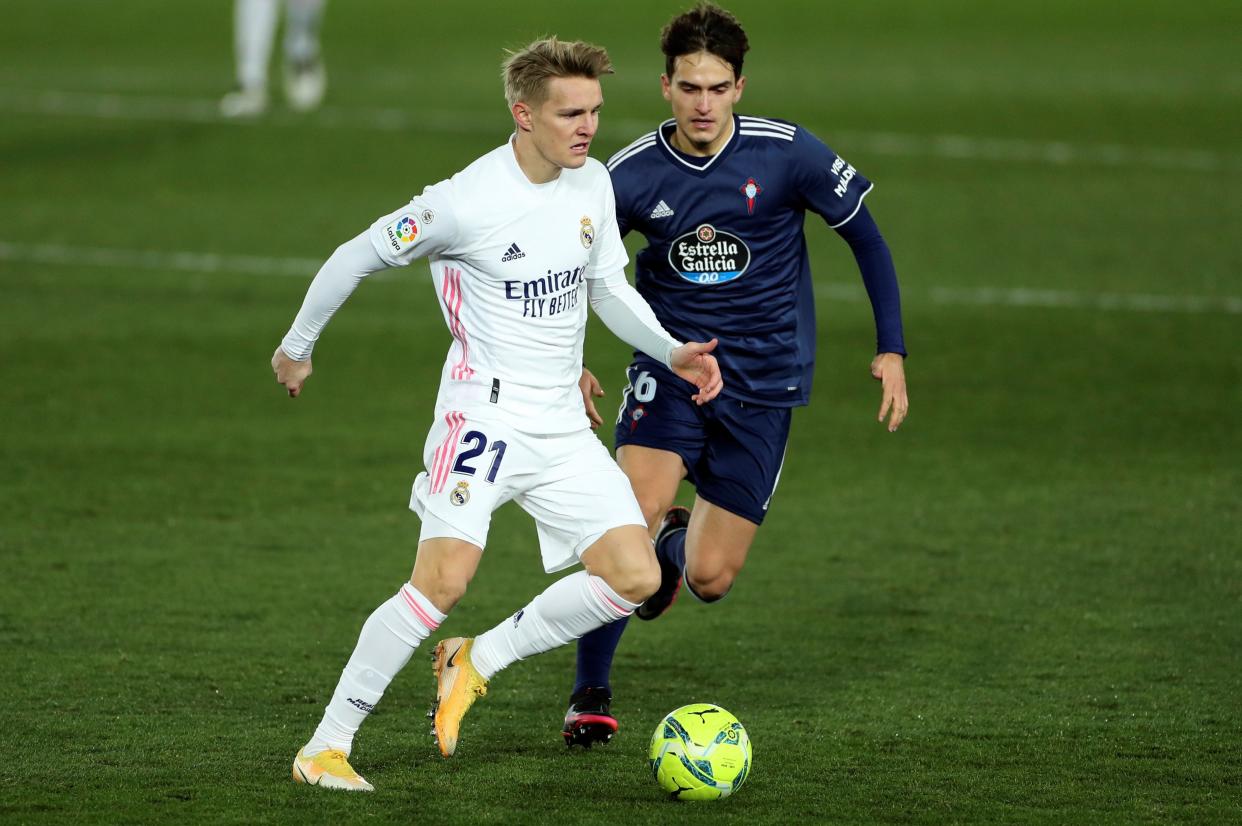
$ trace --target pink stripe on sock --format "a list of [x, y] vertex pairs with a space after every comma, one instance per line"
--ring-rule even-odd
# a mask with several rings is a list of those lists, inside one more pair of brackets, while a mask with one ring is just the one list
[[419, 604], [409, 590], [409, 586], [403, 586], [400, 592], [408, 605], [418, 618], [431, 632], [438, 628], [439, 623], [433, 620]]
[[633, 609], [628, 609], [619, 605], [609, 597], [601, 587], [594, 581], [594, 577], [591, 577], [587, 579], [591, 587], [600, 599], [617, 614], [618, 618], [623, 618], [628, 616], [633, 613]]

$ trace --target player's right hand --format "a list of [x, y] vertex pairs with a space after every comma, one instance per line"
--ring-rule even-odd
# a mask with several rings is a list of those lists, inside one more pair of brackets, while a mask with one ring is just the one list
[[290, 358], [279, 345], [273, 355], [271, 361], [272, 368], [277, 382], [285, 387], [290, 397], [295, 398], [300, 394], [303, 385], [312, 372], [312, 363], [309, 357], [303, 361], [297, 361]]
[[723, 382], [718, 363], [715, 357], [710, 354], [717, 346], [718, 340], [714, 338], [708, 342], [689, 342], [673, 350], [670, 361], [670, 367], [680, 377], [696, 385], [700, 391], [691, 398], [700, 405], [706, 404], [717, 396], [723, 387]]

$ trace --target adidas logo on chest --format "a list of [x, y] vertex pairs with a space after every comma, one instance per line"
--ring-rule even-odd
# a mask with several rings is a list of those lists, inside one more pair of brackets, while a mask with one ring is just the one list
[[673, 216], [674, 212], [664, 200], [660, 200], [649, 216], [652, 219], [656, 219], [667, 218]]
[[507, 262], [525, 257], [525, 253], [520, 249], [516, 243], [512, 243], [500, 259], [502, 263]]

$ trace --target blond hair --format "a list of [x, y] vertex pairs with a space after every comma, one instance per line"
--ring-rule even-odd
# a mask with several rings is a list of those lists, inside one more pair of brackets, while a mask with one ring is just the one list
[[547, 81], [553, 78], [566, 77], [582, 77], [594, 79], [606, 74], [612, 74], [614, 70], [606, 51], [602, 48], [582, 41], [564, 42], [553, 36], [535, 41], [519, 51], [509, 51], [509, 57], [501, 67], [506, 99], [511, 107], [520, 100], [537, 107], [547, 98]]

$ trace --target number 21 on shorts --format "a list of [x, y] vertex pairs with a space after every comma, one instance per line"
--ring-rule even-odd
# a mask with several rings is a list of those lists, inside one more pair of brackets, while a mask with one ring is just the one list
[[487, 436], [480, 431], [474, 430], [466, 432], [461, 439], [461, 445], [470, 444], [469, 448], [459, 455], [453, 467], [453, 472], [475, 477], [478, 470], [471, 462], [485, 452], [494, 453], [484, 479], [489, 483], [494, 483], [505, 453], [506, 445], [505, 441], [493, 441], [489, 446]]

